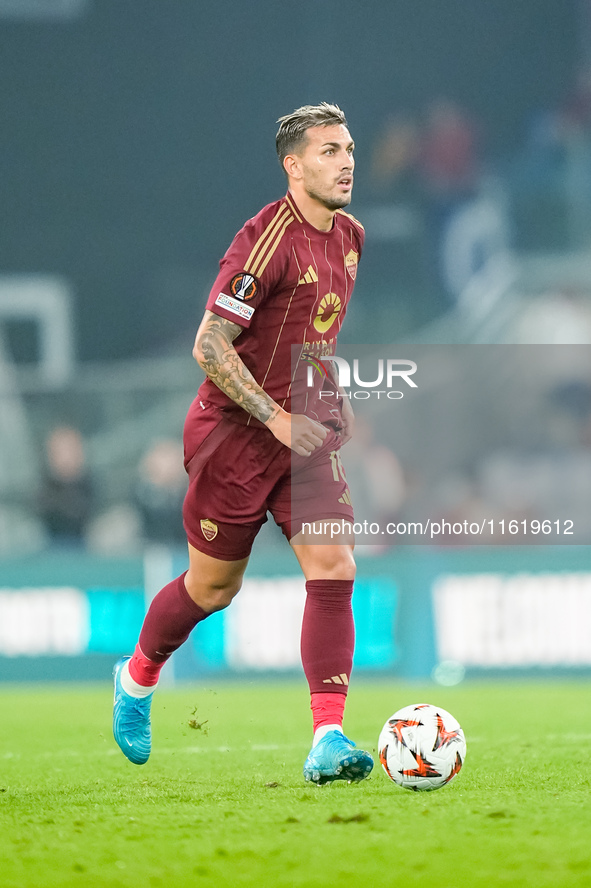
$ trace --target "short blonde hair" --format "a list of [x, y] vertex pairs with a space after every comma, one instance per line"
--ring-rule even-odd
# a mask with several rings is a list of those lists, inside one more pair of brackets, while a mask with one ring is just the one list
[[337, 105], [323, 102], [318, 105], [306, 105], [297, 109], [290, 114], [280, 117], [277, 121], [280, 125], [276, 137], [276, 148], [279, 161], [282, 166], [286, 156], [293, 152], [297, 152], [306, 141], [306, 133], [309, 128], [319, 126], [348, 125], [344, 113]]

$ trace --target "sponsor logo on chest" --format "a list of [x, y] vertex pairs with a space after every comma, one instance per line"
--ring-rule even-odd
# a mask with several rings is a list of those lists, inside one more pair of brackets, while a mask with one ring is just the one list
[[331, 292], [323, 296], [318, 305], [316, 316], [313, 321], [313, 325], [316, 330], [321, 333], [327, 332], [332, 326], [337, 319], [342, 306], [341, 300], [336, 293]]

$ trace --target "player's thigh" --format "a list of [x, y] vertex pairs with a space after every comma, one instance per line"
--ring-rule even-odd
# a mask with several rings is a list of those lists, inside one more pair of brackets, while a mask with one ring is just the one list
[[[275, 485], [289, 464], [289, 451], [265, 429], [259, 430], [225, 421], [219, 424], [196, 451], [189, 463], [189, 483], [183, 506], [183, 520], [188, 542], [192, 548], [214, 559], [226, 562], [240, 562], [249, 557], [254, 541], [262, 525], [266, 522], [267, 500]], [[277, 457], [281, 449], [286, 452], [282, 459]]]
[[292, 456], [291, 466], [275, 487], [268, 501], [268, 509], [292, 545], [311, 543], [316, 547], [326, 542], [332, 545], [353, 543], [353, 511], [350, 494], [339, 452], [340, 442], [335, 432], [331, 430], [323, 445], [308, 458]]
[[189, 569], [185, 577], [185, 584], [188, 593], [193, 600], [208, 613], [222, 609], [228, 606], [241, 587], [244, 574], [248, 561], [248, 557], [233, 561], [219, 559], [206, 554], [189, 544]]

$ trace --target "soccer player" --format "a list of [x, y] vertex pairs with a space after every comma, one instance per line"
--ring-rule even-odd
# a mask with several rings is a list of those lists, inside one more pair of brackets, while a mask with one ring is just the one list
[[162, 665], [188, 637], [193, 628], [212, 613], [228, 606], [240, 588], [254, 539], [270, 512], [289, 540], [305, 576], [307, 595], [301, 633], [302, 663], [310, 688], [314, 729], [313, 746], [304, 766], [304, 778], [320, 785], [338, 779], [361, 781], [373, 768], [373, 759], [343, 735], [342, 722], [354, 651], [354, 629], [351, 602], [355, 569], [350, 537], [343, 533], [330, 543], [318, 535], [305, 539], [304, 521], [320, 531], [327, 518], [351, 523], [354, 515], [338, 449], [351, 436], [353, 417], [348, 399], [325, 397], [319, 382], [298, 396], [291, 348], [297, 346], [298, 365], [335, 354], [336, 340], [353, 289], [364, 238], [363, 226], [342, 209], [351, 202], [355, 148], [343, 112], [335, 105], [305, 106], [280, 119], [276, 142], [278, 157], [289, 182], [286, 196], [264, 208], [239, 231], [221, 262], [192, 353], [207, 375], [188, 413], [184, 431], [185, 463], [190, 482], [182, 513], [189, 544], [189, 570], [158, 592], [148, 610], [133, 657], [125, 657], [115, 665], [114, 737], [127, 758], [139, 765], [147, 761], [151, 747], [150, 705]]

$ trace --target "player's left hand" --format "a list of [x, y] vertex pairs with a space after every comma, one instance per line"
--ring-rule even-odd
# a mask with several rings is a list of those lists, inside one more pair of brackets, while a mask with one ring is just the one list
[[341, 416], [343, 425], [340, 433], [341, 439], [341, 446], [347, 443], [353, 435], [354, 431], [355, 417], [349, 398], [343, 398], [341, 405]]

